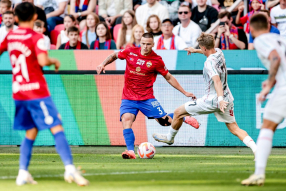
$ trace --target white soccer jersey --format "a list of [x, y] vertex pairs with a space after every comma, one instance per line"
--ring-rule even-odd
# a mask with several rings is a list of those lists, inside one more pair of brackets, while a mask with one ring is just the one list
[[283, 37], [277, 34], [272, 33], [269, 33], [261, 35], [259, 37], [255, 38], [254, 42], [254, 46], [257, 52], [259, 58], [266, 68], [269, 70], [270, 66], [270, 62], [268, 59], [269, 55], [273, 50], [277, 51], [281, 59], [280, 65], [276, 76], [276, 83], [274, 91], [280, 91], [286, 93], [286, 42], [285, 37]]
[[214, 83], [212, 79], [213, 76], [218, 75], [220, 78], [222, 84], [224, 96], [224, 100], [228, 102], [233, 102], [234, 99], [230, 90], [227, 83], [227, 70], [224, 56], [222, 51], [218, 48], [216, 48], [216, 53], [210, 55], [207, 59], [204, 64], [203, 75], [205, 83], [205, 94], [203, 97], [204, 101], [208, 104], [214, 105], [218, 105], [217, 100], [217, 93], [215, 89]]

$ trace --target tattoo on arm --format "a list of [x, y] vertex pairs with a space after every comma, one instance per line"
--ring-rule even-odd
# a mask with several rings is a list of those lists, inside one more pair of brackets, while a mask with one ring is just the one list
[[271, 65], [270, 63], [269, 75], [268, 79], [271, 86], [273, 86], [275, 83], [275, 79], [280, 63], [280, 58], [278, 56], [274, 56], [270, 61]]
[[105, 66], [111, 63], [117, 59], [118, 57], [118, 53], [114, 53], [110, 55], [103, 61], [103, 65]]

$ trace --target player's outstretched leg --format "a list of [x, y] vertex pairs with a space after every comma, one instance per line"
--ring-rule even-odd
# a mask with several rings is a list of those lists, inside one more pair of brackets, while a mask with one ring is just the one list
[[54, 137], [55, 141], [56, 149], [62, 160], [65, 166], [65, 170], [64, 179], [69, 183], [70, 183], [74, 182], [80, 186], [87, 186], [89, 183], [89, 181], [84, 178], [81, 174], [79, 170], [77, 170], [73, 164], [73, 160], [70, 148], [64, 133], [63, 129], [61, 125], [58, 125], [50, 129]]
[[127, 150], [122, 153], [122, 158], [125, 159], [136, 159], [136, 156], [134, 150], [134, 146], [135, 138], [134, 133], [131, 127], [135, 119], [135, 115], [130, 113], [124, 113], [121, 118], [123, 126], [123, 134], [127, 148]]
[[242, 181], [241, 184], [244, 185], [263, 185], [265, 180], [265, 169], [267, 164], [267, 160], [271, 152], [272, 147], [272, 143], [274, 132], [279, 122], [277, 123], [264, 119], [263, 123], [262, 128], [260, 131], [257, 142], [257, 149], [255, 167], [255, 173], [249, 177], [249, 178]]
[[236, 122], [232, 122], [234, 123], [226, 123], [226, 125], [231, 133], [239, 138], [247, 147], [251, 148], [251, 149], [255, 156], [257, 148], [257, 147], [255, 143], [251, 137], [247, 134], [247, 132], [239, 128], [239, 127]]
[[190, 115], [185, 109], [185, 106], [183, 105], [181, 106], [175, 110], [171, 126], [168, 134], [163, 134], [155, 133], [154, 132], [153, 137], [156, 141], [165, 143], [170, 145], [174, 143], [174, 139], [184, 120], [183, 118]]
[[20, 152], [19, 171], [16, 181], [16, 183], [18, 186], [26, 184], [37, 184], [37, 182], [33, 180], [32, 176], [31, 175], [28, 171], [28, 167], [31, 159], [33, 144], [38, 132], [37, 128], [33, 128], [26, 131], [26, 135], [24, 139], [21, 144]]
[[[157, 118], [156, 120], [160, 125], [165, 126], [170, 126], [172, 123], [174, 115], [174, 113], [170, 113], [168, 114], [164, 117], [160, 118]], [[195, 128], [196, 129], [198, 129], [200, 125], [197, 120], [193, 117], [189, 116], [187, 116], [183, 118], [183, 122], [184, 122], [189, 125]]]

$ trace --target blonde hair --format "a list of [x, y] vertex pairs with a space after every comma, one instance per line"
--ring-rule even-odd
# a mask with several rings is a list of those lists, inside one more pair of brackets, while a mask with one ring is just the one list
[[135, 43], [135, 36], [134, 35], [136, 28], [140, 28], [144, 34], [144, 27], [138, 24], [136, 25], [132, 28], [132, 34], [129, 42], [127, 43], [131, 45]]
[[127, 26], [124, 21], [123, 16], [124, 18], [124, 15], [128, 13], [133, 19], [132, 23], [132, 27], [134, 27], [137, 23], [137, 22], [134, 11], [130, 10], [129, 10], [125, 11], [125, 12], [122, 17], [122, 21], [121, 36], [119, 43], [119, 48], [123, 46], [123, 45], [127, 43], [126, 40], [126, 36]]
[[197, 41], [199, 44], [199, 45], [204, 47], [209, 50], [213, 48], [214, 48], [214, 39], [213, 35], [204, 33], [203, 33], [198, 37]]
[[[95, 28], [100, 21], [99, 18], [96, 14], [92, 12], [93, 13], [89, 13], [86, 18], [87, 21], [87, 17], [90, 15], [94, 17], [95, 21]], [[90, 46], [88, 38], [88, 32], [89, 28], [86, 24], [86, 34], [85, 32], [86, 44], [89, 48]]]
[[149, 33], [152, 33], [153, 31], [150, 27], [150, 22], [151, 18], [156, 18], [158, 22], [158, 28], [155, 30], [160, 31], [161, 31], [161, 22], [160, 18], [156, 15], [153, 14], [152, 16], [151, 14], [147, 20], [146, 29]]

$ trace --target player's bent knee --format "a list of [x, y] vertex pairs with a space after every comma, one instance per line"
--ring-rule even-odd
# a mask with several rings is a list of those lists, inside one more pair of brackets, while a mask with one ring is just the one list
[[52, 127], [50, 130], [53, 135], [54, 135], [59, 132], [64, 131], [63, 127], [61, 126], [63, 125], [59, 125]]
[[162, 126], [170, 126], [171, 124], [169, 121], [169, 117], [167, 116], [164, 118], [157, 118], [158, 123]]
[[174, 113], [174, 118], [179, 118], [180, 119], [184, 117], [186, 113], [184, 106], [183, 107], [181, 106], [175, 110]]

